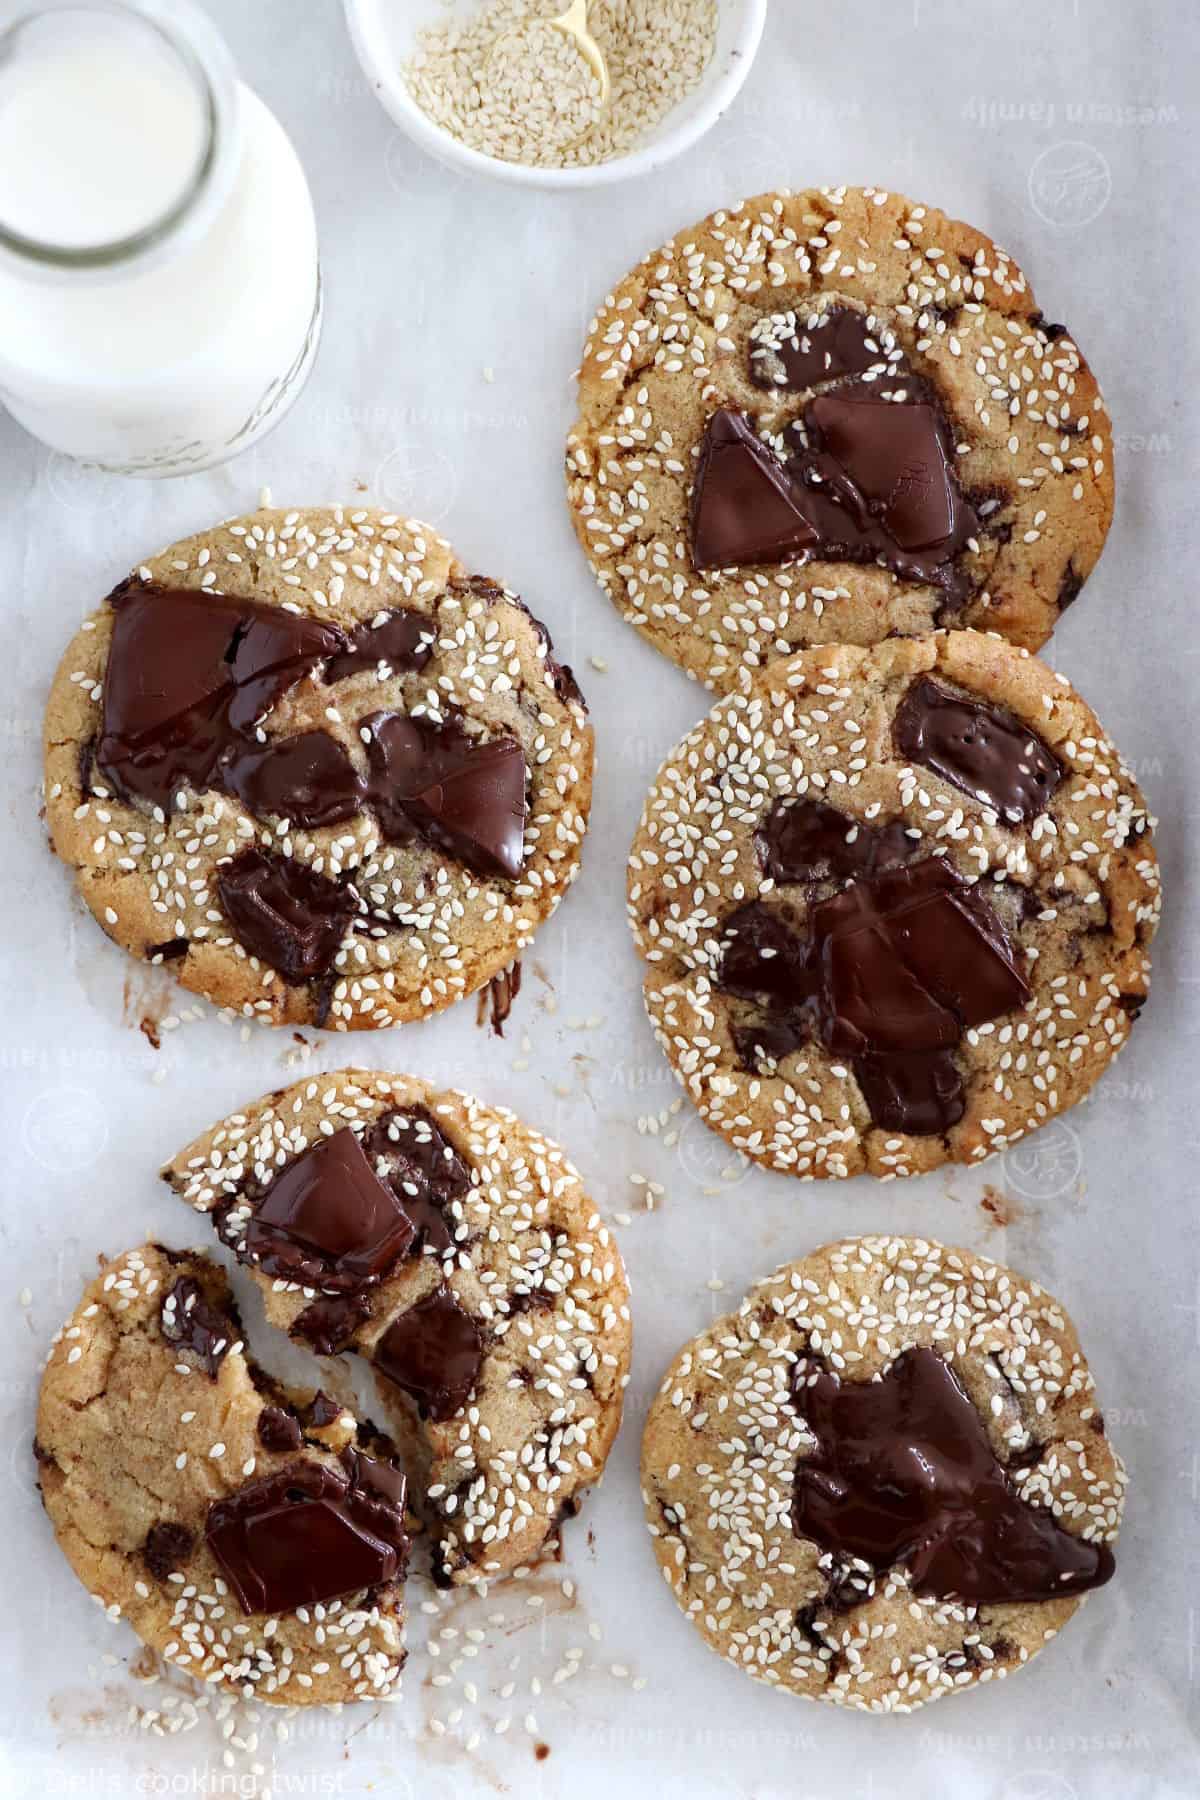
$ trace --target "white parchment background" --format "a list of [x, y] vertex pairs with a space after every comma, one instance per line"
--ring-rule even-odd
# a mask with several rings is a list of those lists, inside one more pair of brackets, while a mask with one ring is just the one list
[[[470, 183], [421, 158], [378, 109], [354, 61], [335, 0], [209, 0], [242, 69], [294, 135], [319, 208], [328, 302], [324, 342], [309, 390], [275, 436], [227, 470], [157, 486], [83, 474], [0, 420], [0, 587], [3, 603], [0, 1111], [2, 1142], [0, 1613], [11, 1652], [0, 1692], [1, 1770], [15, 1793], [373, 1793], [433, 1800], [456, 1794], [734, 1796], [738, 1800], [875, 1800], [938, 1794], [1004, 1800], [1136, 1800], [1196, 1793], [1200, 1677], [1199, 1234], [1196, 1213], [1196, 917], [1189, 862], [1197, 815], [1195, 570], [1198, 382], [1195, 214], [1197, 13], [1189, 0], [775, 0], [760, 58], [736, 107], [692, 154], [655, 179], [571, 198]], [[287, 505], [360, 497], [428, 518], [449, 534], [469, 564], [516, 585], [578, 670], [597, 723], [601, 770], [582, 880], [536, 946], [504, 1044], [476, 1029], [472, 1004], [425, 1025], [350, 1040], [311, 1032], [314, 1068], [357, 1061], [421, 1073], [510, 1105], [568, 1146], [608, 1214], [633, 1213], [620, 1235], [634, 1285], [637, 1344], [628, 1415], [604, 1486], [569, 1532], [565, 1565], [475, 1607], [418, 1620], [416, 1631], [478, 1631], [414, 1653], [400, 1706], [299, 1721], [289, 1743], [267, 1730], [227, 1768], [212, 1724], [163, 1740], [130, 1725], [132, 1636], [103, 1620], [58, 1556], [34, 1491], [29, 1448], [39, 1361], [97, 1259], [155, 1234], [181, 1245], [197, 1235], [155, 1181], [159, 1160], [238, 1103], [289, 1079], [287, 1034], [238, 1035], [207, 1015], [149, 1045], [137, 1022], [178, 1011], [178, 998], [109, 945], [73, 898], [38, 817], [40, 713], [55, 661], [78, 620], [144, 552], [255, 502], [262, 483]], [[1120, 497], [1104, 560], [1048, 652], [1099, 709], [1160, 814], [1168, 903], [1151, 1004], [1097, 1098], [998, 1164], [901, 1185], [798, 1186], [758, 1171], [723, 1180], [730, 1158], [685, 1109], [678, 1145], [638, 1135], [637, 1120], [676, 1097], [644, 1019], [621, 903], [625, 854], [650, 776], [705, 698], [610, 612], [578, 554], [561, 499], [561, 455], [581, 334], [599, 296], [646, 249], [716, 206], [773, 185], [884, 184], [975, 222], [1017, 254], [1048, 317], [1067, 320], [1101, 376], [1115, 420]], [[935, 1234], [1010, 1261], [1056, 1290], [1076, 1316], [1133, 1483], [1116, 1577], [1028, 1673], [906, 1718], [874, 1721], [761, 1690], [705, 1651], [659, 1583], [637, 1503], [636, 1460], [644, 1406], [671, 1352], [764, 1272], [835, 1234], [882, 1229]], [[986, 1182], [1006, 1194], [1012, 1223], [997, 1228], [980, 1204]], [[667, 1190], [654, 1215], [639, 1210], [635, 1170]], [[551, 1681], [572, 1646], [578, 1675]]]

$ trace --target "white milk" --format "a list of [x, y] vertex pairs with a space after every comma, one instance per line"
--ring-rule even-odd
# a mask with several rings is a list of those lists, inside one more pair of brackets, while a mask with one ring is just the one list
[[212, 27], [181, 0], [154, 3], [170, 35], [165, 37], [141, 14], [139, 0], [33, 8], [38, 16], [0, 47], [0, 400], [26, 428], [62, 452], [118, 470], [158, 475], [203, 468], [245, 449], [276, 422], [307, 376], [320, 328], [316, 223], [303, 171], [281, 127], [257, 97], [235, 80]]

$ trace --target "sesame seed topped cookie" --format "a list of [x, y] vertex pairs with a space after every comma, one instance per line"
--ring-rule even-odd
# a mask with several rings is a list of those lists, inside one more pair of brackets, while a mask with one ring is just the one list
[[577, 874], [590, 803], [594, 740], [572, 672], [555, 659], [547, 632], [512, 593], [461, 568], [448, 544], [426, 526], [373, 510], [263, 511], [216, 527], [151, 557], [84, 624], [61, 660], [44, 723], [47, 811], [53, 844], [102, 928], [134, 956], [168, 965], [184, 986], [250, 1018], [347, 1030], [382, 1027], [431, 1014], [483, 986], [517, 957]]
[[628, 1289], [618, 1249], [563, 1152], [508, 1112], [412, 1078], [354, 1070], [304, 1081], [242, 1109], [182, 1150], [162, 1173], [174, 1192], [203, 1214], [263, 1289], [268, 1320], [322, 1356], [353, 1350], [371, 1362], [388, 1419], [412, 1477], [413, 1499], [435, 1541], [433, 1579], [445, 1587], [497, 1576], [535, 1557], [600, 1476], [618, 1428], [630, 1354]]
[[1022, 1668], [1063, 1627], [1090, 1591], [1111, 1579], [1125, 1488], [1124, 1468], [1108, 1439], [1076, 1331], [1060, 1304], [1034, 1282], [979, 1255], [920, 1239], [869, 1236], [827, 1246], [775, 1272], [682, 1350], [668, 1371], [646, 1421], [642, 1452], [643, 1497], [659, 1567], [677, 1601], [710, 1646], [755, 1679], [798, 1695], [874, 1712], [904, 1712]]
[[55, 1340], [41, 1385], [35, 1446], [40, 1491], [60, 1545], [78, 1577], [111, 1618], [124, 1617], [143, 1640], [181, 1671], [254, 1699], [284, 1706], [380, 1699], [396, 1688], [403, 1665], [403, 1589], [408, 1559], [405, 1476], [392, 1460], [392, 1445], [322, 1393], [302, 1395], [277, 1384], [248, 1358], [228, 1280], [208, 1258], [149, 1244], [106, 1263]]
[[1082, 1097], [1125, 1042], [1146, 995], [1160, 897], [1152, 825], [1139, 789], [1092, 713], [1062, 676], [996, 637], [964, 630], [861, 647], [815, 647], [761, 671], [746, 693], [723, 698], [667, 759], [652, 786], [630, 856], [627, 894], [649, 1016], [659, 1041], [706, 1122], [753, 1161], [802, 1178], [906, 1175], [999, 1152]]
[[649, 255], [603, 302], [588, 336], [579, 377], [579, 416], [567, 443], [567, 488], [576, 530], [601, 585], [629, 621], [687, 672], [720, 693], [738, 688], [771, 658], [823, 643], [869, 644], [946, 625], [992, 630], [1029, 649], [1041, 647], [1099, 558], [1113, 510], [1112, 432], [1095, 379], [1065, 327], [1045, 320], [1019, 266], [978, 230], [880, 189], [838, 188], [762, 195], [710, 217]]

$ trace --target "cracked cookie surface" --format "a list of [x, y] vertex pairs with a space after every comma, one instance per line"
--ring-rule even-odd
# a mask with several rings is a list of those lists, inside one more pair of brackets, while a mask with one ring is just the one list
[[[819, 643], [869, 644], [942, 626], [983, 628], [1037, 650], [1081, 588], [1101, 552], [1114, 505], [1111, 429], [1095, 379], [1066, 328], [1043, 318], [1022, 269], [982, 232], [882, 189], [845, 188], [764, 194], [714, 214], [652, 253], [607, 296], [589, 332], [579, 377], [579, 416], [567, 443], [568, 500], [579, 539], [606, 594], [653, 645], [717, 692], [741, 687], [770, 659]], [[819, 417], [831, 397], [881, 393], [927, 404], [923, 442], [909, 440], [881, 488], [871, 438], [841, 447], [851, 415]], [[698, 519], [696, 493], [714, 420], [726, 434], [748, 420], [751, 441], [724, 482], [725, 530]], [[957, 493], [956, 522], [903, 517], [913, 471]], [[855, 479], [840, 530], [822, 500], [850, 471]], [[870, 350], [838, 340], [848, 316], [863, 323]], [[813, 539], [795, 517], [796, 498], [820, 528]], [[933, 539], [940, 541], [944, 561], [908, 551]], [[758, 512], [757, 532], [744, 532], [746, 508]], [[743, 520], [731, 534], [729, 508]]]
[[409, 1077], [350, 1070], [307, 1080], [244, 1108], [183, 1149], [162, 1172], [175, 1193], [209, 1219], [263, 1289], [269, 1321], [321, 1354], [355, 1351], [373, 1363], [380, 1397], [412, 1478], [412, 1499], [435, 1540], [434, 1580], [451, 1586], [499, 1575], [534, 1558], [602, 1472], [619, 1423], [631, 1349], [628, 1289], [618, 1249], [562, 1151], [510, 1113]]
[[[869, 1236], [826, 1246], [759, 1282], [739, 1306], [686, 1345], [668, 1370], [647, 1419], [641, 1452], [645, 1514], [663, 1576], [685, 1614], [712, 1648], [752, 1677], [794, 1694], [875, 1712], [905, 1711], [1021, 1669], [1066, 1623], [1084, 1596], [973, 1601], [923, 1591], [908, 1561], [854, 1555], [806, 1532], [797, 1500], [827, 1448], [809, 1418], [814, 1382], [855, 1400], [874, 1402], [898, 1369], [919, 1356], [940, 1373], [965, 1415], [955, 1429], [995, 1464], [1016, 1518], [1092, 1571], [1093, 1586], [1110, 1576], [1126, 1486], [1123, 1465], [1110, 1443], [1075, 1329], [1059, 1303], [1032, 1281], [974, 1253], [920, 1239]], [[962, 1494], [964, 1458], [953, 1439], [939, 1462], [922, 1453], [929, 1422], [912, 1431], [908, 1419], [882, 1485], [869, 1488], [872, 1526], [895, 1504], [897, 1486], [915, 1511], [939, 1481]], [[988, 1529], [975, 1507], [943, 1539], [964, 1544], [971, 1569]], [[861, 1441], [850, 1448], [850, 1505], [865, 1469]]]
[[[254, 1699], [285, 1706], [381, 1698], [395, 1688], [403, 1668], [404, 1481], [389, 1459], [391, 1447], [341, 1408], [279, 1387], [247, 1357], [226, 1274], [206, 1258], [150, 1244], [107, 1262], [55, 1340], [41, 1384], [35, 1445], [38, 1481], [58, 1542], [79, 1579], [111, 1618], [124, 1617], [143, 1640], [183, 1672]], [[319, 1485], [336, 1499], [357, 1490], [364, 1469], [387, 1486], [388, 1578], [302, 1606], [246, 1615], [207, 1534], [213, 1511], [276, 1477]]]
[[652, 786], [631, 851], [627, 894], [649, 1017], [660, 1043], [705, 1121], [748, 1158], [797, 1177], [898, 1176], [987, 1157], [1079, 1100], [1123, 1045], [1149, 987], [1149, 954], [1160, 903], [1152, 821], [1133, 778], [1085, 702], [1041, 662], [994, 637], [964, 630], [863, 648], [813, 648], [762, 671], [746, 694], [723, 698], [667, 759]]
[[60, 662], [45, 720], [45, 793], [52, 842], [101, 928], [132, 955], [168, 966], [183, 986], [247, 1017], [345, 1030], [382, 1027], [431, 1014], [482, 987], [517, 958], [577, 874], [592, 790], [593, 738], [573, 675], [554, 658], [547, 633], [513, 594], [462, 569], [448, 544], [428, 527], [371, 509], [264, 511], [224, 523], [149, 558], [84, 624]]

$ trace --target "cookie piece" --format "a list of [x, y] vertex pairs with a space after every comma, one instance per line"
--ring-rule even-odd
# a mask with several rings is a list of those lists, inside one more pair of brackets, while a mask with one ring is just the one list
[[497, 1575], [532, 1559], [601, 1474], [618, 1427], [630, 1355], [628, 1289], [618, 1249], [563, 1152], [508, 1112], [409, 1077], [351, 1070], [303, 1081], [240, 1111], [186, 1147], [162, 1172], [174, 1192], [210, 1219], [220, 1237], [259, 1280], [269, 1320], [321, 1355], [353, 1350], [369, 1359], [436, 1547], [433, 1578], [447, 1587]]
[[45, 728], [46, 807], [53, 844], [102, 928], [134, 956], [168, 965], [184, 986], [253, 1019], [347, 1029], [384, 1027], [433, 1013], [483, 986], [517, 957], [577, 874], [590, 803], [594, 743], [581, 694], [542, 627], [513, 594], [464, 570], [447, 544], [426, 526], [377, 511], [334, 509], [260, 512], [216, 527], [154, 556], [116, 589], [70, 644], [51, 689]]
[[1079, 1100], [1124, 1043], [1146, 995], [1159, 896], [1151, 820], [1137, 786], [1092, 713], [1061, 676], [996, 637], [963, 630], [862, 648], [819, 646], [763, 670], [745, 694], [722, 699], [666, 760], [651, 789], [631, 852], [627, 894], [649, 1016], [661, 1044], [705, 1120], [743, 1155], [799, 1177], [898, 1176], [987, 1157]]
[[867, 1236], [827, 1246], [775, 1272], [679, 1352], [650, 1408], [642, 1446], [643, 1499], [658, 1562], [675, 1598], [709, 1645], [756, 1679], [805, 1697], [876, 1712], [904, 1712], [1020, 1668], [1062, 1628], [1090, 1590], [1110, 1579], [1125, 1487], [1124, 1467], [1109, 1441], [1074, 1327], [1059, 1303], [1033, 1282], [979, 1255], [920, 1239]]
[[409, 1545], [405, 1529], [405, 1477], [391, 1460], [393, 1446], [324, 1398], [285, 1391], [248, 1358], [227, 1278], [208, 1258], [148, 1244], [107, 1263], [54, 1343], [41, 1384], [35, 1445], [38, 1484], [59, 1543], [78, 1577], [110, 1617], [125, 1617], [144, 1642], [185, 1673], [245, 1696], [283, 1706], [381, 1698], [394, 1689], [403, 1668], [403, 1589]]
[[579, 539], [606, 594], [652, 644], [718, 693], [742, 687], [769, 659], [824, 642], [862, 645], [951, 625], [992, 630], [1031, 650], [1043, 644], [1097, 562], [1112, 517], [1112, 430], [1094, 377], [1065, 328], [1042, 317], [1022, 270], [981, 232], [895, 194], [848, 187], [762, 195], [704, 220], [647, 257], [604, 301], [588, 335], [579, 376], [579, 416], [567, 443], [568, 499]]

